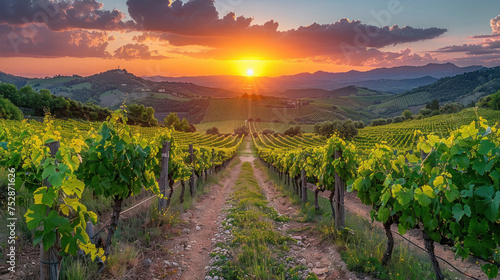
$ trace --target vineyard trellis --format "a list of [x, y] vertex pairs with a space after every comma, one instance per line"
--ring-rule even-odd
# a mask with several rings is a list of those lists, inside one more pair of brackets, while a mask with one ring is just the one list
[[[30, 230], [35, 230], [34, 245], [41, 244], [40, 275], [42, 279], [58, 279], [59, 264], [62, 254], [76, 255], [79, 250], [91, 255], [92, 259], [99, 258], [105, 261], [114, 231], [120, 217], [122, 201], [127, 197], [138, 194], [144, 187], [164, 199], [165, 193], [160, 191], [156, 178], [162, 168], [162, 159], [165, 153], [162, 149], [164, 142], [171, 143], [167, 153], [168, 162], [163, 159], [163, 168], [167, 172], [160, 178], [161, 184], [164, 188], [166, 183], [170, 188], [170, 193], [165, 203], [169, 204], [172, 195], [174, 182], [190, 180], [194, 176], [200, 177], [206, 170], [223, 166], [236, 155], [236, 150], [244, 139], [231, 136], [222, 138], [200, 135], [187, 139], [185, 135], [162, 128], [146, 129], [128, 126], [126, 118], [119, 112], [114, 114], [96, 130], [94, 122], [85, 134], [74, 127], [60, 126], [66, 122], [46, 117], [44, 123], [0, 121], [0, 166], [15, 168], [17, 179], [16, 190], [23, 184], [34, 197], [34, 204], [30, 206], [25, 215], [27, 225]], [[104, 250], [92, 243], [87, 231], [87, 222], [97, 223], [97, 215], [89, 210], [80, 201], [84, 188], [91, 188], [95, 194], [113, 198], [114, 206]], [[187, 146], [191, 147], [191, 156], [186, 150]]]
[[[458, 256], [466, 259], [471, 255], [487, 261], [480, 267], [489, 278], [497, 277], [500, 264], [494, 261], [493, 257], [500, 244], [500, 140], [500, 132], [494, 127], [488, 126], [487, 120], [481, 118], [449, 132], [449, 136], [435, 135], [414, 131], [412, 144], [415, 152], [407, 152], [403, 149], [397, 151], [388, 144], [377, 144], [361, 158], [354, 143], [347, 143], [335, 136], [329, 139], [326, 145], [318, 147], [304, 146], [290, 147], [289, 142], [274, 138], [268, 139], [264, 146], [259, 136], [253, 138], [259, 157], [282, 176], [291, 177], [293, 182], [303, 169], [308, 178], [316, 183], [318, 189], [314, 193], [327, 189], [331, 191], [330, 202], [343, 203], [335, 192], [334, 182], [348, 181], [347, 190], [356, 192], [362, 203], [372, 206], [371, 218], [382, 223], [388, 238], [388, 245], [382, 261], [387, 264], [392, 254], [393, 242], [392, 232], [389, 226], [396, 224], [400, 233], [404, 234], [408, 229], [421, 228], [425, 245], [434, 268], [437, 279], [443, 279], [434, 249], [435, 242], [452, 247]], [[341, 150], [343, 155], [335, 159], [330, 155]], [[332, 207], [332, 214], [340, 216], [336, 207]], [[336, 218], [336, 223], [343, 223]]]

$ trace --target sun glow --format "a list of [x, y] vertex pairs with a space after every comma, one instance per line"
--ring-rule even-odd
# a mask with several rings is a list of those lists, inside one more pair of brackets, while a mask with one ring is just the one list
[[252, 69], [248, 69], [246, 72], [247, 76], [253, 76], [254, 74], [254, 70]]

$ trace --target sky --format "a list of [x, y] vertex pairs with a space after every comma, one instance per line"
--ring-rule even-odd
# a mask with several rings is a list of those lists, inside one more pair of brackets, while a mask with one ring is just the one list
[[500, 65], [500, 0], [471, 1], [467, 0], [233, 0], [52, 0], [0, 0], [0, 71], [12, 74], [33, 77], [61, 75], [89, 75], [121, 67], [139, 76], [155, 76], [247, 75], [251, 68], [255, 76], [276, 76], [319, 71], [340, 72], [407, 65], [420, 65], [451, 62], [460, 66], [481, 65], [490, 67]]

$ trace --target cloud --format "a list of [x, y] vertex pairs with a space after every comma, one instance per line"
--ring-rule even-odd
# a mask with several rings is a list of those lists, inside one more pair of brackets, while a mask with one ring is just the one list
[[6, 23], [14, 25], [24, 25], [30, 23], [42, 23], [48, 26], [51, 30], [58, 31], [73, 29], [115, 30], [130, 30], [135, 29], [135, 24], [133, 21], [123, 22], [124, 14], [116, 9], [111, 11], [102, 9], [103, 4], [94, 0], [60, 1], [56, 2], [49, 0], [2, 0], [0, 3], [0, 23]]
[[106, 50], [108, 43], [109, 36], [106, 32], [96, 31], [74, 30], [58, 32], [54, 32], [48, 29], [48, 27], [42, 24], [30, 24], [23, 27], [0, 24], [0, 56], [5, 57], [99, 57], [106, 58], [111, 56]]
[[120, 59], [130, 60], [139, 59], [164, 59], [168, 57], [160, 55], [158, 51], [154, 50], [155, 51], [149, 51], [149, 46], [142, 44], [136, 43], [138, 44], [127, 44], [121, 47], [114, 51], [114, 57]]
[[378, 49], [388, 46], [435, 38], [446, 32], [446, 29], [433, 28], [419, 29], [406, 26], [402, 28], [397, 26], [381, 28], [364, 24], [359, 21], [350, 21], [346, 19], [342, 19], [335, 23], [329, 24], [315, 24], [286, 31], [277, 31], [277, 23], [271, 21], [261, 26], [256, 25], [245, 28], [236, 33], [229, 35], [224, 34], [201, 36], [176, 34], [161, 32], [146, 32], [134, 38], [139, 42], [152, 41], [164, 41], [175, 47], [196, 45], [209, 47], [206, 51], [195, 53], [184, 53], [188, 55], [200, 58], [231, 59], [253, 58], [268, 59], [297, 59], [310, 57], [327, 56], [340, 63], [355, 64], [362, 64], [356, 56], [375, 53], [372, 49]]
[[496, 17], [491, 19], [490, 22], [491, 27], [494, 34], [499, 34], [500, 32], [500, 15]]
[[477, 39], [477, 42], [468, 44], [446, 46], [434, 51], [433, 53], [450, 54], [461, 54], [461, 57], [453, 58], [449, 59], [449, 61], [461, 64], [481, 64], [487, 66], [497, 66], [500, 61], [500, 15], [490, 20], [490, 24], [492, 29], [492, 34], [470, 36], [471, 39]]
[[487, 54], [500, 53], [500, 41], [494, 41], [490, 42], [473, 44], [469, 44], [457, 45], [447, 46], [439, 49], [435, 52], [452, 53], [464, 53], [468, 55], [480, 55]]
[[146, 31], [153, 31], [170, 32], [185, 35], [215, 35], [223, 33], [232, 34], [243, 29], [249, 28], [253, 20], [252, 18], [238, 17], [233, 13], [229, 13], [222, 18], [219, 18], [219, 14], [215, 8], [213, 0], [192, 0], [188, 2], [164, 0], [127, 0], [129, 15], [135, 20], [139, 27]]

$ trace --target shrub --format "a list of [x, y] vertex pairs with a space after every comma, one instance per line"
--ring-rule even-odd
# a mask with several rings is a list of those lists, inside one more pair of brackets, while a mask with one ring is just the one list
[[244, 135], [248, 135], [249, 133], [249, 129], [244, 125], [239, 127], [234, 130], [234, 134], [241, 135], [239, 136]]
[[274, 132], [276, 131], [269, 129], [264, 129], [262, 132], [262, 134], [267, 135], [276, 133]]
[[22, 111], [10, 101], [8, 99], [0, 98], [0, 118], [15, 120], [22, 120], [24, 117]]
[[394, 117], [392, 122], [395, 123], [400, 123], [404, 121], [403, 117], [399, 116], [395, 116], [397, 117]]
[[294, 136], [301, 135], [302, 133], [300, 126], [294, 126], [296, 127], [291, 127], [284, 132], [284, 135], [290, 136]]
[[376, 120], [372, 120], [371, 125], [372, 126], [378, 126], [385, 125], [387, 124], [386, 119], [374, 119]]
[[407, 109], [403, 111], [402, 116], [406, 119], [411, 119], [413, 115], [413, 113], [409, 110]]
[[209, 134], [216, 135], [220, 134], [219, 129], [217, 127], [214, 127], [207, 129], [206, 134]]
[[329, 137], [335, 133], [339, 135], [341, 138], [351, 139], [358, 135], [358, 128], [364, 127], [364, 124], [361, 122], [354, 122], [349, 119], [341, 122], [340, 120], [322, 122], [315, 124], [314, 129], [315, 133], [327, 137]]
[[419, 110], [418, 114], [424, 116], [429, 116], [432, 112], [432, 110], [431, 109], [423, 108]]

